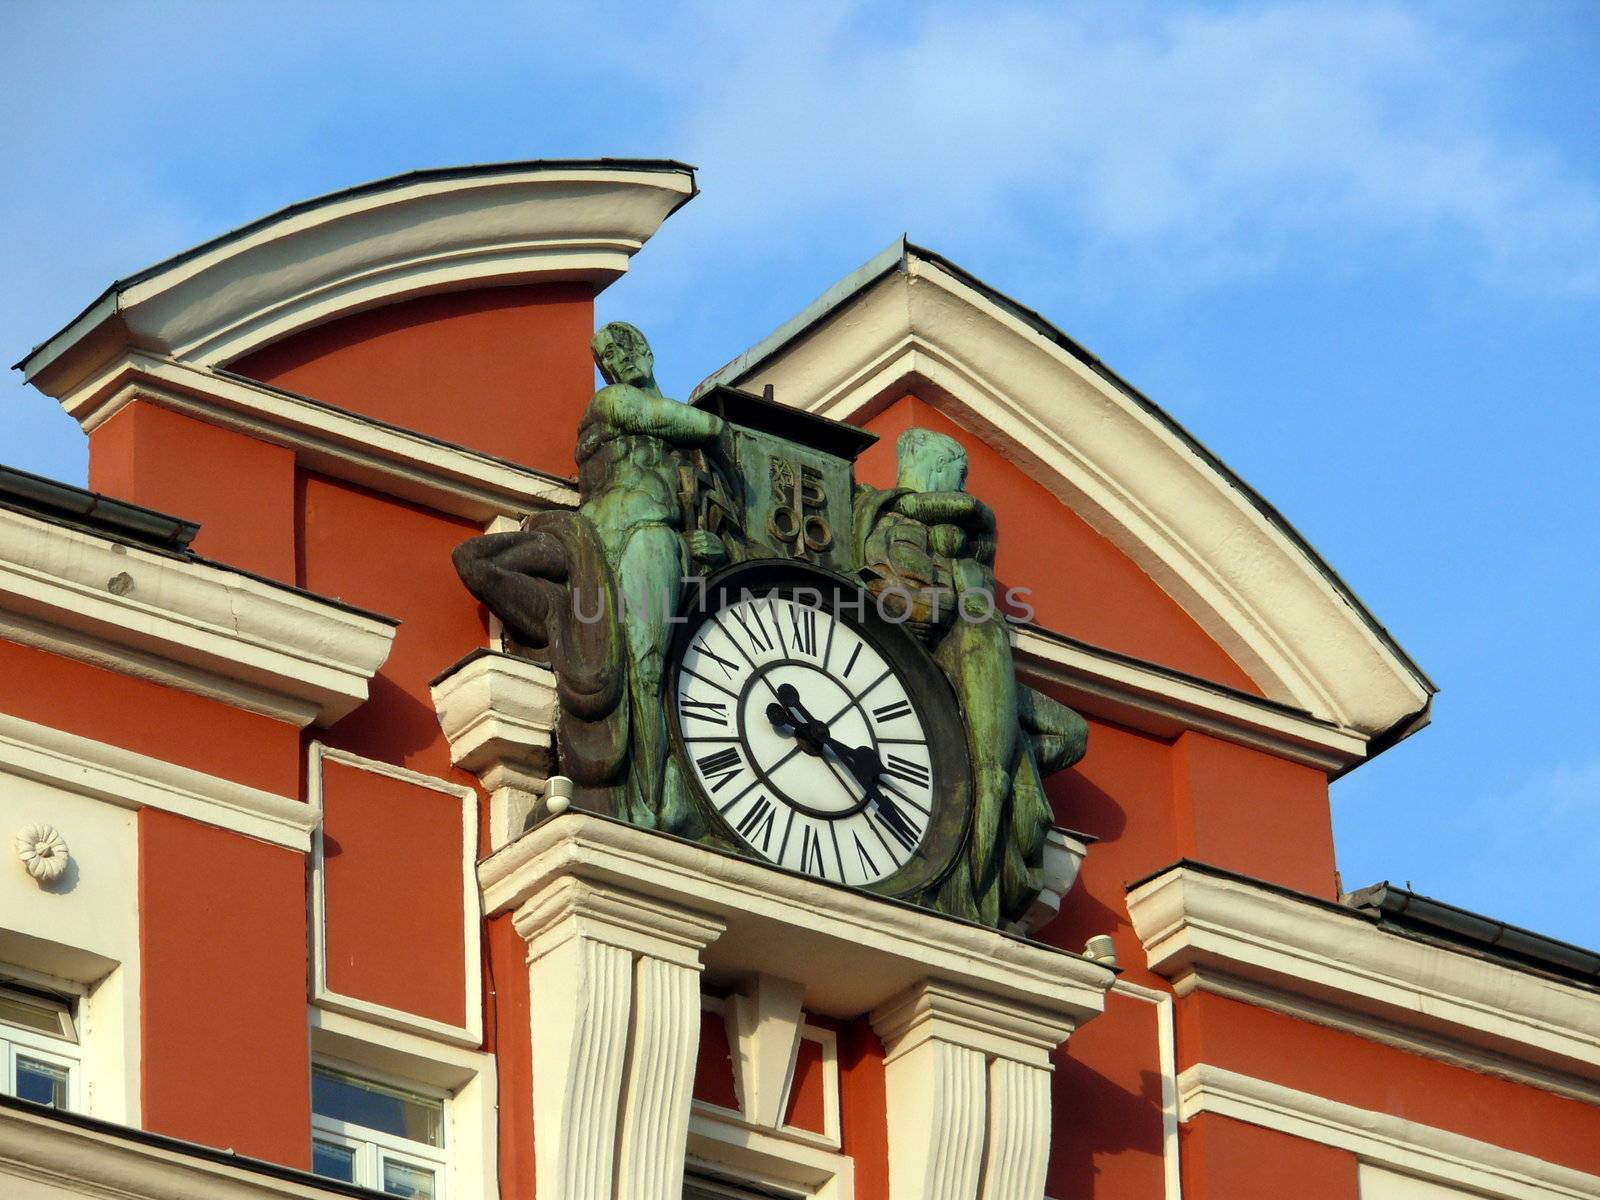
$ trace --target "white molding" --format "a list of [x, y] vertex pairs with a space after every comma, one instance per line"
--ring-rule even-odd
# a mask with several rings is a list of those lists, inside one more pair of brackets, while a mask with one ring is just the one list
[[438, 720], [451, 748], [452, 763], [477, 775], [490, 798], [490, 850], [494, 852], [521, 834], [542, 793], [554, 755], [554, 737], [559, 708], [555, 676], [548, 668], [522, 657], [498, 651], [479, 652], [432, 686], [431, 695]]
[[532, 1014], [532, 1078], [538, 1195], [575, 1200], [681, 1200], [701, 1014], [700, 995], [701, 950], [722, 933], [722, 922], [680, 904], [669, 904], [616, 887], [602, 887], [572, 876], [545, 876], [521, 902], [512, 921], [527, 943]]
[[710, 1171], [733, 1185], [752, 1185], [782, 1192], [799, 1191], [815, 1200], [855, 1200], [854, 1160], [836, 1149], [826, 1148], [795, 1136], [794, 1130], [762, 1130], [742, 1120], [738, 1115], [697, 1101], [691, 1113], [687, 1141], [687, 1156], [690, 1166]]
[[1229, 1118], [1347, 1151], [1369, 1161], [1444, 1184], [1470, 1189], [1472, 1194], [1514, 1200], [1594, 1200], [1600, 1196], [1600, 1177], [1496, 1145], [1378, 1111], [1364, 1109], [1203, 1063], [1186, 1069], [1179, 1077], [1181, 1118], [1187, 1122], [1207, 1113]]
[[127, 809], [153, 808], [304, 853], [311, 849], [311, 833], [318, 825], [319, 813], [308, 804], [105, 743], [5, 714], [0, 714], [0, 773], [13, 774]]
[[[1010, 1189], [1042, 1169], [1049, 1135], [1048, 1054], [1073, 1028], [1100, 1012], [1114, 973], [1099, 963], [960, 921], [572, 809], [543, 822], [479, 865], [487, 913], [510, 912], [530, 948], [530, 986], [536, 998], [534, 1083], [537, 1118], [539, 1145], [557, 1148], [539, 1156], [540, 1191], [581, 1200], [610, 1198], [613, 1126], [634, 1084], [618, 1048], [648, 1032], [647, 1047], [685, 1032], [686, 1065], [672, 1088], [652, 1087], [657, 1126], [671, 1132], [681, 1162], [680, 1111], [688, 1114], [700, 1005], [686, 1022], [676, 1004], [642, 1008], [630, 985], [627, 959], [673, 961], [681, 973], [704, 971], [710, 985], [732, 989], [758, 974], [799, 984], [805, 1011], [845, 1019], [868, 1013], [889, 1047], [888, 1069], [916, 1075], [928, 1049], [954, 1045], [971, 1057], [994, 1097], [997, 1161], [1015, 1168], [990, 1172], [995, 1187]], [[891, 1141], [891, 1172], [916, 1174], [930, 1141], [910, 1136]], [[767, 1135], [743, 1116], [723, 1115], [749, 1139]], [[914, 1106], [917, 1089], [890, 1085], [902, 1113]], [[797, 1131], [784, 1130], [782, 1141], [804, 1144]], [[716, 1115], [700, 1105], [697, 1120]]]
[[74, 1124], [48, 1111], [0, 1106], [0, 1194], [20, 1200], [306, 1200], [330, 1200], [325, 1182], [308, 1175], [282, 1176], [264, 1163], [252, 1168], [247, 1160], [220, 1161], [197, 1154], [182, 1142], [147, 1142], [111, 1126]]
[[1042, 1195], [1048, 1163], [1052, 1123], [1050, 1094], [1051, 1054], [1071, 1033], [1077, 1022], [964, 988], [926, 981], [873, 1013], [870, 1022], [883, 1043], [890, 1160], [890, 1200], [1008, 1200], [1012, 1197]]
[[1487, 960], [1383, 930], [1364, 914], [1190, 867], [1176, 867], [1136, 887], [1127, 895], [1130, 917], [1154, 971], [1175, 981], [1180, 994], [1192, 988], [1222, 992], [1390, 1042], [1401, 1032], [1407, 1049], [1508, 1074], [1539, 1087], [1557, 1083], [1550, 1071], [1600, 1083], [1600, 994]]
[[[771, 1124], [752, 1119], [744, 1113], [745, 1086], [740, 1079], [731, 993], [726, 999], [701, 993], [701, 1011], [716, 1015], [727, 1028], [738, 1107], [731, 1109], [699, 1099], [694, 1100], [694, 1111], [711, 1113], [719, 1120], [759, 1132], [772, 1133], [810, 1147], [837, 1152], [841, 1147], [840, 1083], [837, 1034], [832, 1030], [799, 1020], [794, 1029], [794, 1055], [783, 1075], [783, 1090], [778, 1105], [778, 1116]], [[810, 1041], [818, 1045], [822, 1056], [823, 1128], [821, 1132], [790, 1124], [780, 1124], [792, 1099], [795, 1080], [794, 1070], [800, 1043]]]
[[369, 681], [388, 656], [395, 632], [394, 623], [208, 563], [157, 553], [0, 508], [0, 635], [297, 724], [337, 722], [367, 699]]
[[[483, 917], [473, 868], [476, 858], [478, 813], [475, 789], [312, 741], [308, 749], [307, 789], [309, 806], [316, 814], [317, 827], [310, 849], [311, 919], [308, 934], [313, 1002], [319, 1007], [452, 1045], [475, 1048], [483, 1044], [483, 1004], [480, 953], [480, 925]], [[464, 1024], [456, 1025], [338, 992], [328, 983], [326, 912], [326, 883], [323, 843], [324, 786], [322, 764], [331, 761], [455, 797], [461, 802], [463, 914]]]
[[727, 997], [723, 1007], [729, 1035], [736, 1088], [742, 1116], [752, 1124], [769, 1128], [780, 1128], [792, 1087], [801, 1033], [804, 988], [801, 983], [758, 973]]
[[302, 329], [352, 313], [427, 294], [513, 284], [581, 280], [603, 287], [626, 271], [629, 260], [672, 211], [695, 194], [692, 170], [667, 163], [516, 163], [418, 173], [353, 188], [294, 206], [230, 233], [117, 285], [80, 317], [28, 356], [22, 365], [26, 378], [54, 397], [63, 398], [93, 365], [95, 354], [109, 340], [132, 341], [201, 364], [223, 364]]
[[751, 974], [762, 972], [804, 983], [807, 1012], [846, 1019], [868, 1012], [928, 978], [1022, 1003], [1077, 1024], [1101, 1012], [1114, 972], [1083, 957], [851, 888], [828, 884], [764, 864], [574, 810], [547, 820], [478, 865], [488, 916], [517, 908], [550, 879], [569, 876], [651, 897], [723, 920], [731, 931], [704, 950], [707, 982], [732, 989]]
[[779, 336], [711, 378], [755, 390], [771, 383], [780, 401], [836, 419], [860, 422], [913, 389], [1006, 454], [1138, 564], [1273, 698], [1370, 737], [1424, 713], [1432, 687], [1384, 638], [1331, 574], [1170, 421], [986, 291], [915, 251], [906, 250], [844, 301], [825, 308], [802, 330]]
[[1046, 680], [1061, 686], [1064, 700], [1080, 712], [1169, 739], [1187, 730], [1197, 730], [1328, 772], [1343, 771], [1366, 758], [1368, 738], [1359, 732], [1289, 710], [1282, 705], [1036, 629], [1020, 627], [1013, 632], [1018, 674], [1033, 680]]
[[252, 380], [185, 363], [135, 347], [127, 347], [103, 367], [64, 403], [67, 410], [89, 434], [130, 403], [142, 400], [293, 451], [301, 467], [483, 523], [500, 515], [518, 517], [546, 508], [576, 506], [578, 494], [570, 482], [494, 456], [420, 434]]
[[1164, 1200], [1182, 1200], [1181, 1151], [1176, 1060], [1175, 1005], [1173, 996], [1165, 991], [1136, 984], [1119, 978], [1111, 989], [1115, 993], [1155, 1005], [1156, 1010], [1158, 1061], [1161, 1088]]

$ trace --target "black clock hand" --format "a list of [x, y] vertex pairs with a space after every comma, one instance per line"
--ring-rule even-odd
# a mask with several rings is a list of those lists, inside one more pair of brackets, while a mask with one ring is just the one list
[[849, 769], [863, 787], [870, 786], [882, 772], [882, 765], [875, 750], [870, 747], [850, 747], [832, 736], [828, 723], [816, 720], [805, 707], [796, 688], [792, 684], [784, 683], [775, 690], [780, 702], [768, 705], [767, 716], [775, 726], [787, 724], [795, 729], [797, 738], [802, 739], [819, 753], [824, 749], [831, 749], [836, 757]]

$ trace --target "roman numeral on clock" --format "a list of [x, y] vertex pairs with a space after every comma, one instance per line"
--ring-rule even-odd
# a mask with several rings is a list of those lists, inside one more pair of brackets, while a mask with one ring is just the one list
[[802, 831], [801, 860], [800, 870], [823, 878], [827, 878], [822, 844], [819, 836], [810, 825], [805, 825]]
[[884, 797], [880, 796], [876, 805], [875, 815], [884, 828], [905, 851], [909, 852], [915, 849], [918, 839], [917, 833], [900, 809]]
[[715, 793], [743, 771], [743, 765], [739, 749], [735, 747], [728, 747], [701, 757], [695, 761], [701, 774], [708, 781], [710, 792]]
[[763, 853], [768, 853], [775, 815], [775, 810], [771, 802], [764, 796], [758, 796], [744, 815], [735, 826], [736, 831], [749, 844], [756, 845], [758, 837], [760, 848]]
[[746, 621], [743, 614], [737, 609], [727, 610], [745, 634], [753, 648], [760, 652], [770, 651], [773, 645], [773, 639], [755, 608], [751, 606], [748, 611], [755, 624], [754, 630]]
[[710, 649], [703, 638], [693, 644], [693, 648], [700, 654], [717, 663], [728, 679], [735, 679], [739, 673], [739, 667], [732, 661], [718, 654]]
[[880, 724], [889, 722], [911, 714], [912, 709], [908, 701], [899, 700], [873, 709], [873, 719]]
[[685, 719], [696, 719], [720, 726], [727, 727], [727, 708], [724, 702], [702, 700], [684, 696], [680, 702], [680, 711]]
[[815, 610], [792, 602], [790, 610], [794, 652], [816, 658], [816, 622], [817, 614]]
[[931, 782], [931, 768], [890, 752], [884, 767], [884, 773], [909, 783], [925, 787]]
[[858, 834], [852, 833], [852, 836], [861, 866], [871, 878], [875, 878], [881, 874], [876, 864], [866, 847], [862, 842]]

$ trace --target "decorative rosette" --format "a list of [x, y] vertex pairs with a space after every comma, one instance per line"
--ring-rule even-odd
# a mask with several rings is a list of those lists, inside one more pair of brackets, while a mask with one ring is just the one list
[[70, 858], [68, 847], [64, 839], [56, 829], [46, 824], [35, 824], [23, 828], [15, 838], [15, 847], [19, 858], [30, 875], [40, 883], [52, 882], [66, 871]]

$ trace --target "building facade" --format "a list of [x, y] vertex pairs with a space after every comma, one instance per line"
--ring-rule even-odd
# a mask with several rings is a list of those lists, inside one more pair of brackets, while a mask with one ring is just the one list
[[0, 1197], [257, 1198], [384, 1194], [457, 1200], [817, 1197], [827, 1200], [1426, 1200], [1600, 1196], [1600, 957], [1392, 887], [1345, 892], [1336, 870], [1327, 785], [1427, 725], [1434, 685], [1278, 512], [1152, 403], [1047, 321], [931, 252], [899, 242], [704, 383], [862, 430], [853, 482], [890, 489], [899, 435], [919, 427], [955, 440], [998, 532], [992, 577], [1027, 602], [1009, 632], [1017, 681], [1087, 722], [1087, 752], [1045, 781], [1051, 822], [1028, 911], [1002, 921], [964, 920], [833, 876], [651, 829], [565, 799], [562, 731], [574, 704], [549, 650], [529, 652], [463, 585], [451, 556], [473, 537], [528, 529], [579, 504], [573, 449], [594, 392], [594, 300], [697, 187], [682, 164], [602, 160], [423, 171], [298, 204], [119, 282], [18, 365], [89, 437], [89, 489], [0, 472], [0, 835]]

